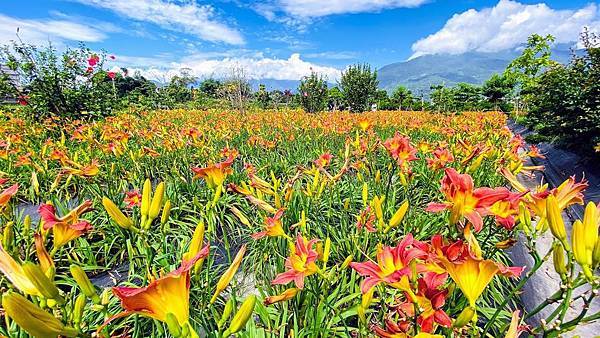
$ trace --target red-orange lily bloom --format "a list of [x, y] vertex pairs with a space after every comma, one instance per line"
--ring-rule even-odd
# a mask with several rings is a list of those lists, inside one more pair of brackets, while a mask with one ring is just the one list
[[19, 188], [18, 184], [14, 184], [0, 193], [0, 210], [3, 210], [8, 204], [11, 198], [18, 192], [18, 188]]
[[399, 166], [403, 169], [407, 169], [408, 163], [409, 162], [417, 159], [416, 155], [417, 151], [410, 143], [409, 138], [405, 136], [401, 136], [397, 131], [395, 136], [386, 140], [383, 144], [392, 157], [396, 160]]
[[449, 168], [445, 170], [445, 176], [441, 182], [441, 190], [444, 194], [447, 200], [445, 203], [430, 203], [426, 210], [430, 212], [439, 212], [447, 209], [451, 210], [450, 221], [453, 225], [464, 217], [472, 223], [478, 233], [483, 227], [483, 217], [491, 206], [498, 201], [505, 199], [509, 196], [509, 190], [502, 187], [493, 189], [485, 187], [475, 189], [473, 181], [470, 175], [466, 174], [459, 174], [454, 168]]
[[284, 209], [279, 209], [273, 217], [266, 217], [265, 222], [265, 230], [251, 235], [252, 238], [256, 240], [260, 239], [266, 236], [272, 237], [276, 237], [281, 236], [287, 237], [282, 225], [281, 217], [283, 216]]
[[429, 167], [433, 170], [441, 169], [445, 167], [449, 163], [453, 162], [454, 158], [451, 152], [446, 148], [438, 148], [433, 152], [434, 158], [427, 158], [427, 163]]
[[[409, 276], [411, 272], [410, 264], [414, 259], [427, 257], [427, 245], [416, 240], [409, 234], [395, 247], [391, 247], [385, 246], [378, 249], [377, 256], [377, 262], [368, 261], [363, 263], [354, 262], [349, 265], [362, 276], [367, 276], [361, 285], [361, 292], [366, 293], [374, 286], [382, 282], [393, 286], [401, 281], [403, 276]], [[424, 271], [424, 266], [417, 263], [417, 272]]]
[[285, 260], [285, 266], [288, 270], [280, 274], [278, 274], [272, 282], [273, 285], [282, 284], [286, 284], [293, 281], [298, 289], [303, 289], [305, 278], [318, 272], [319, 268], [315, 263], [318, 257], [318, 253], [313, 248], [314, 244], [319, 240], [315, 239], [309, 241], [305, 239], [299, 234], [296, 240], [295, 247], [291, 248], [290, 256]]
[[81, 215], [91, 210], [92, 202], [87, 200], [81, 204], [64, 216], [60, 217], [57, 216], [54, 206], [50, 204], [43, 204], [38, 209], [41, 219], [44, 221], [43, 228], [45, 230], [53, 229], [54, 239], [53, 245], [55, 249], [60, 247], [73, 240], [83, 235], [92, 229], [92, 225], [88, 221], [80, 219]]
[[189, 270], [194, 266], [197, 261], [206, 257], [209, 253], [209, 244], [199, 251], [197, 255], [189, 260], [184, 260], [179, 268], [160, 278], [153, 281], [146, 287], [115, 287], [112, 289], [114, 294], [121, 300], [121, 304], [125, 311], [114, 316], [105, 322], [106, 324], [114, 319], [133, 314], [138, 314], [152, 318], [166, 323], [168, 313], [174, 315], [180, 325], [189, 324], [189, 301], [190, 279]]
[[235, 158], [233, 157], [229, 157], [224, 161], [219, 163], [213, 164], [203, 168], [196, 167], [192, 168], [196, 178], [203, 178], [211, 189], [215, 190], [222, 185], [226, 178], [232, 171], [231, 166]]
[[322, 167], [322, 168], [326, 167], [330, 164], [331, 160], [333, 157], [333, 155], [329, 153], [324, 153], [317, 159], [314, 162], [317, 167]]
[[142, 196], [139, 190], [131, 190], [133, 191], [129, 191], [125, 192], [126, 196], [125, 195], [124, 201], [129, 209], [130, 209], [136, 206], [140, 206], [141, 204]]

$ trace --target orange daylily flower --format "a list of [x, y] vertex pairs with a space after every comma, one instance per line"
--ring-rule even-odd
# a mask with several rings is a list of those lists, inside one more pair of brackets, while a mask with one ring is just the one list
[[125, 195], [124, 201], [126, 204], [127, 208], [131, 209], [136, 206], [141, 206], [142, 195], [141, 194], [138, 190], [131, 190], [133, 191], [129, 191], [125, 192], [126, 196]]
[[286, 284], [293, 281], [298, 289], [303, 289], [305, 278], [318, 272], [319, 268], [315, 263], [318, 257], [318, 253], [313, 248], [314, 244], [319, 240], [315, 239], [308, 241], [299, 234], [296, 240], [295, 247], [291, 247], [290, 256], [285, 260], [285, 265], [288, 270], [285, 272], [278, 274], [272, 282], [273, 285], [282, 284]]
[[251, 235], [252, 238], [256, 240], [260, 239], [266, 236], [272, 237], [276, 237], [281, 236], [288, 237], [283, 228], [281, 218], [283, 215], [284, 209], [279, 209], [274, 216], [270, 217], [266, 217], [265, 222], [265, 230]]
[[327, 167], [330, 163], [333, 156], [331, 153], [325, 153], [321, 155], [320, 154], [319, 158], [314, 161], [315, 165], [320, 168], [324, 168]]
[[430, 169], [435, 170], [444, 168], [449, 163], [454, 162], [454, 157], [450, 151], [446, 148], [438, 148], [433, 152], [434, 158], [427, 158], [427, 164]]
[[18, 191], [19, 186], [18, 184], [14, 184], [6, 189], [0, 193], [0, 210], [2, 210], [7, 207], [7, 206], [11, 199]]
[[92, 160], [91, 164], [84, 166], [82, 166], [76, 163], [72, 163], [77, 166], [77, 168], [65, 167], [61, 173], [68, 175], [72, 175], [86, 177], [91, 177], [96, 176], [99, 172], [98, 160]]
[[[412, 271], [410, 266], [414, 259], [427, 257], [427, 245], [414, 239], [412, 234], [408, 234], [396, 247], [379, 247], [377, 251], [377, 262], [368, 261], [362, 263], [354, 262], [350, 263], [350, 267], [357, 271], [362, 276], [366, 276], [365, 280], [361, 283], [361, 290], [363, 294], [367, 293], [371, 288], [382, 282], [394, 287], [403, 286], [402, 277], [411, 275]], [[417, 272], [425, 270], [423, 264], [416, 264]]]
[[463, 293], [469, 302], [470, 306], [475, 307], [476, 302], [495, 275], [499, 274], [508, 277], [518, 277], [524, 269], [524, 267], [507, 267], [500, 263], [479, 258], [464, 244], [460, 241], [450, 244], [445, 244], [443, 238], [439, 235], [434, 235], [431, 241], [433, 253], [432, 260], [447, 272]]
[[43, 227], [44, 230], [52, 229], [54, 236], [54, 250], [83, 235], [92, 229], [92, 225], [87, 220], [80, 220], [81, 215], [91, 210], [92, 204], [91, 200], [87, 200], [81, 204], [64, 216], [60, 217], [57, 216], [54, 206], [50, 204], [43, 204], [38, 209], [41, 218], [44, 222]]
[[413, 161], [417, 159], [416, 155], [417, 151], [410, 143], [409, 137], [405, 136], [401, 136], [397, 131], [395, 136], [386, 140], [383, 144], [393, 159], [395, 159], [400, 167], [404, 170], [408, 169], [408, 162]]
[[487, 213], [489, 208], [495, 203], [501, 200], [506, 199], [509, 195], [509, 190], [503, 187], [494, 189], [485, 187], [475, 189], [473, 180], [469, 174], [459, 174], [454, 168], [449, 168], [445, 170], [445, 175], [441, 182], [441, 190], [444, 194], [447, 200], [445, 203], [430, 203], [426, 210], [430, 212], [439, 212], [447, 209], [451, 210], [450, 221], [453, 225], [464, 217], [472, 223], [478, 233], [483, 227], [483, 221], [482, 217]]
[[196, 174], [194, 178], [201, 178], [205, 180], [210, 189], [216, 190], [217, 188], [221, 187], [226, 178], [232, 171], [231, 166], [235, 158], [233, 157], [228, 157], [225, 161], [202, 168], [196, 167], [192, 168], [192, 171]]
[[209, 253], [209, 245], [207, 245], [194, 257], [189, 260], [183, 260], [181, 266], [177, 269], [162, 277], [153, 281], [147, 287], [113, 287], [112, 291], [121, 301], [121, 305], [125, 311], [118, 314], [108, 319], [104, 324], [105, 326], [114, 319], [134, 314], [139, 314], [145, 316], [164, 322], [167, 320], [167, 314], [171, 313], [177, 320], [180, 326], [189, 324], [189, 300], [190, 278], [189, 270], [193, 267], [197, 261], [206, 257]]

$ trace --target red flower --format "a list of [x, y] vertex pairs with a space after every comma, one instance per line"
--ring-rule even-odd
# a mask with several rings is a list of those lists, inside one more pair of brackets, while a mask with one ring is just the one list
[[416, 155], [417, 151], [410, 143], [409, 138], [405, 136], [401, 136], [397, 131], [395, 136], [386, 140], [383, 144], [389, 153], [397, 162], [403, 169], [407, 169], [408, 161], [413, 161], [417, 159]]
[[92, 226], [88, 221], [80, 219], [80, 216], [92, 209], [92, 202], [87, 200], [62, 217], [57, 216], [54, 206], [50, 204], [44, 204], [39, 207], [38, 210], [40, 217], [44, 222], [43, 229], [46, 230], [52, 229], [54, 236], [54, 247], [56, 248], [60, 247], [92, 230]]
[[271, 283], [274, 285], [281, 284], [286, 284], [293, 281], [298, 289], [303, 289], [304, 285], [304, 278], [317, 273], [319, 269], [315, 263], [318, 257], [318, 253], [313, 248], [314, 244], [319, 240], [315, 239], [308, 241], [299, 234], [298, 235], [295, 246], [291, 248], [290, 256], [285, 260], [285, 266], [288, 270], [277, 275]]
[[[418, 279], [418, 293], [416, 296], [416, 302], [422, 310], [417, 320], [418, 325], [421, 327], [422, 332], [426, 332], [430, 333], [434, 331], [434, 323], [444, 327], [450, 327], [452, 323], [451, 319], [442, 308], [445, 304], [445, 300], [448, 293], [448, 289], [441, 289], [448, 277], [448, 273], [439, 274], [432, 272], [426, 272], [422, 278]], [[410, 303], [410, 308], [414, 310], [414, 305]]]
[[20, 95], [17, 99], [17, 103], [20, 105], [24, 106], [28, 104], [28, 102], [29, 96], [25, 95]]
[[434, 158], [432, 159], [428, 158], [427, 161], [428, 166], [432, 169], [435, 170], [443, 168], [449, 163], [454, 161], [454, 158], [452, 154], [448, 149], [444, 148], [438, 148], [433, 152]]
[[100, 59], [98, 55], [94, 54], [95, 55], [91, 55], [88, 59], [88, 64], [91, 68], [92, 67], [96, 66]]
[[331, 153], [324, 153], [317, 159], [314, 162], [317, 167], [321, 167], [322, 168], [327, 167], [330, 163], [333, 156]]
[[[362, 263], [353, 262], [349, 265], [361, 275], [368, 277], [361, 283], [361, 291], [366, 294], [371, 288], [380, 283], [383, 282], [392, 286], [398, 286], [403, 276], [410, 276], [411, 272], [410, 264], [415, 259], [427, 257], [427, 245], [414, 239], [412, 235], [408, 234], [396, 247], [389, 247], [385, 246], [378, 249], [377, 256], [377, 263], [370, 261]], [[417, 263], [416, 268], [417, 272], [424, 271], [424, 266]]]
[[430, 203], [426, 210], [430, 212], [439, 212], [447, 209], [451, 210], [450, 221], [453, 225], [464, 217], [472, 223], [477, 233], [483, 228], [483, 221], [482, 216], [486, 215], [489, 211], [488, 210], [493, 204], [510, 196], [509, 190], [503, 187], [493, 189], [484, 187], [475, 189], [473, 181], [470, 175], [466, 174], [459, 174], [454, 168], [449, 168], [445, 170], [445, 176], [441, 182], [441, 190], [444, 194], [446, 198], [446, 202], [442, 203]]
[[128, 205], [126, 206], [130, 209], [136, 206], [140, 206], [141, 202], [142, 196], [138, 190], [133, 190], [131, 191], [125, 192], [126, 196], [123, 201]]
[[111, 71], [109, 71], [108, 73], [107, 71], [107, 75], [111, 80], [115, 80], [114, 79], [116, 75], [116, 73]]

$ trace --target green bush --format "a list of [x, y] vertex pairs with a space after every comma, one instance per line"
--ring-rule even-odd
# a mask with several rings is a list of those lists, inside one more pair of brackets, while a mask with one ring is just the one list
[[58, 117], [63, 118], [101, 117], [111, 114], [116, 101], [116, 90], [114, 84], [115, 73], [104, 71], [103, 66], [106, 59], [106, 54], [97, 54], [82, 45], [78, 48], [68, 48], [60, 55], [52, 45], [43, 48], [18, 42], [0, 47], [0, 63], [5, 66], [0, 72], [0, 96], [15, 98], [23, 106], [25, 111], [36, 118]]
[[352, 112], [362, 112], [370, 110], [370, 105], [376, 101], [377, 97], [378, 83], [376, 71], [372, 71], [370, 65], [366, 64], [357, 64], [349, 66], [347, 70], [343, 72], [340, 82], [340, 88], [344, 96], [345, 101], [348, 106], [347, 108]]
[[599, 37], [591, 33], [585, 32], [582, 35], [582, 41], [585, 48], [585, 54], [581, 56], [573, 55], [571, 62], [567, 65], [554, 64], [541, 74], [536, 83], [532, 88], [531, 107], [526, 119], [528, 125], [532, 126], [540, 135], [554, 138], [568, 146], [576, 146], [580, 150], [591, 151], [596, 144], [600, 143], [600, 58]]
[[305, 76], [301, 81], [298, 90], [300, 104], [305, 111], [309, 113], [314, 113], [323, 111], [326, 107], [328, 96], [328, 90], [326, 81], [323, 76], [320, 75], [313, 71], [310, 76]]

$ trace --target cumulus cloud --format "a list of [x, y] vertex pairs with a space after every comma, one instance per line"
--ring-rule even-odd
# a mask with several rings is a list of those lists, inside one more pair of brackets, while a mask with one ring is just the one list
[[528, 36], [534, 33], [543, 35], [550, 34], [554, 35], [558, 43], [576, 42], [584, 26], [596, 29], [600, 26], [600, 15], [597, 5], [593, 3], [577, 10], [559, 10], [553, 9], [542, 3], [531, 5], [522, 4], [511, 0], [500, 0], [496, 6], [478, 11], [473, 9], [455, 15], [447, 21], [443, 28], [437, 32], [415, 42], [412, 46], [413, 53], [412, 58], [422, 55], [443, 53], [454, 54], [459, 54], [470, 51], [493, 52], [514, 48], [526, 41]]
[[216, 42], [223, 42], [228, 44], [239, 45], [244, 44], [244, 39], [239, 31], [234, 28], [228, 26], [218, 19], [214, 8], [209, 5], [198, 5], [195, 1], [184, 4], [155, 0], [75, 0], [81, 3], [110, 10], [124, 17], [140, 21], [151, 22], [165, 29], [190, 34], [207, 41]]
[[34, 44], [45, 44], [49, 41], [60, 45], [63, 40], [91, 42], [103, 41], [107, 36], [101, 31], [87, 25], [66, 20], [44, 19], [39, 20], [29, 19], [21, 19], [0, 14], [0, 43], [6, 43], [17, 38], [17, 27], [19, 30], [19, 36], [24, 42]]
[[388, 9], [406, 7], [417, 7], [427, 2], [429, 0], [329, 0], [325, 1], [321, 0], [278, 0], [278, 7], [289, 15], [298, 16], [308, 18], [315, 17], [319, 17], [337, 14], [350, 13], [373, 12]]
[[[202, 78], [207, 78], [211, 77], [220, 78], [227, 78], [235, 68], [243, 68], [247, 77], [254, 80], [263, 79], [288, 80], [298, 80], [314, 71], [326, 76], [329, 81], [337, 81], [342, 73], [336, 68], [318, 65], [302, 60], [300, 54], [294, 53], [287, 59], [283, 59], [259, 57], [228, 57], [220, 59], [211, 59], [193, 58], [176, 62], [165, 62], [163, 67], [152, 66], [144, 68], [136, 67], [129, 68], [130, 73], [138, 72], [147, 78], [163, 82], [180, 73], [182, 69], [185, 69], [195, 76]], [[117, 60], [124, 58], [117, 56]]]

